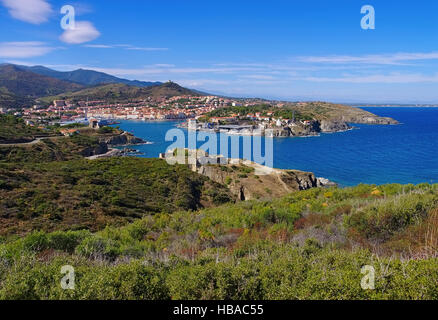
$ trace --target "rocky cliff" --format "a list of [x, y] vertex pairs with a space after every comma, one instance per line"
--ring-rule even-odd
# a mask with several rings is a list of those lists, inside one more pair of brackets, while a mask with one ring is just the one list
[[364, 124], [385, 125], [395, 125], [400, 123], [398, 121], [388, 117], [380, 117], [370, 114], [371, 115], [367, 115], [355, 116], [357, 115], [349, 116], [344, 116], [342, 117], [342, 121], [352, 123]]
[[127, 132], [123, 132], [122, 134], [105, 136], [99, 137], [100, 141], [105, 143], [110, 146], [120, 146], [129, 145], [142, 144], [146, 142], [142, 139], [138, 138], [131, 134]]
[[313, 120], [306, 124], [300, 123], [296, 123], [288, 127], [282, 128], [273, 128], [273, 137], [306, 136], [313, 136], [317, 135], [321, 133], [328, 133], [339, 132], [349, 130], [353, 128], [345, 122], [341, 121], [317, 120]]
[[345, 122], [339, 121], [332, 121], [322, 120], [319, 125], [319, 128], [320, 132], [324, 132], [327, 133], [344, 131], [352, 129], [352, 127]]
[[223, 165], [201, 165], [196, 171], [201, 174], [208, 177], [212, 180], [221, 184], [227, 185], [230, 190], [237, 200], [265, 199], [272, 198], [277, 198], [292, 192], [302, 190], [329, 185], [336, 185], [326, 179], [316, 178], [313, 173], [294, 170], [288, 170], [272, 169], [250, 162], [245, 161], [244, 163]]
[[100, 142], [97, 146], [89, 147], [86, 148], [81, 152], [82, 156], [87, 157], [89, 157], [104, 154], [108, 152], [108, 145], [104, 142]]

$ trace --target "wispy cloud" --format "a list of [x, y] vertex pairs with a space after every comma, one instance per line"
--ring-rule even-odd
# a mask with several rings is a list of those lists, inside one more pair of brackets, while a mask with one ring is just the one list
[[268, 75], [256, 74], [252, 74], [254, 75], [243, 75], [239, 77], [242, 78], [247, 79], [262, 80], [274, 80], [275, 78], [275, 77]]
[[34, 24], [40, 24], [47, 21], [50, 15], [53, 11], [51, 5], [47, 1], [43, 0], [0, 0], [3, 5], [8, 9], [9, 13], [13, 18], [26, 22]]
[[105, 44], [89, 44], [83, 46], [89, 48], [107, 49], [122, 48], [126, 50], [143, 51], [166, 51], [170, 49], [166, 48], [148, 47], [138, 47], [130, 45], [124, 44], [115, 44], [111, 45]]
[[92, 23], [87, 21], [76, 21], [74, 29], [69, 29], [64, 31], [64, 33], [60, 36], [60, 40], [66, 43], [73, 44], [79, 44], [87, 42], [94, 40], [100, 36], [100, 32], [96, 29]]
[[114, 46], [99, 44], [87, 44], [89, 45], [85, 45], [82, 47], [91, 48], [96, 48], [103, 49], [114, 48]]
[[94, 10], [93, 6], [88, 3], [80, 2], [74, 2], [70, 1], [67, 3], [71, 5], [75, 8], [75, 12], [76, 16], [78, 16], [88, 14], [94, 12]]
[[32, 41], [30, 42], [6, 42], [0, 43], [0, 58], [27, 58], [41, 56], [46, 54], [56, 49], [56, 48], [50, 46], [43, 42]]
[[149, 48], [145, 47], [147, 48], [139, 47], [129, 47], [125, 49], [129, 50], [144, 51], [166, 51], [169, 49], [167, 48]]
[[[237, 86], [248, 88], [263, 86], [263, 90], [269, 87], [274, 88], [281, 86], [285, 88], [292, 86], [300, 86], [303, 82], [326, 83], [378, 84], [438, 83], [438, 73], [430, 73], [430, 67], [436, 65], [434, 60], [438, 58], [438, 52], [424, 53], [368, 55], [359, 57], [349, 56], [335, 56], [314, 58], [310, 57], [302, 61], [303, 57], [283, 61], [240, 63], [209, 63], [195, 62], [177, 65], [166, 63], [161, 63], [132, 67], [124, 65], [117, 67], [88, 66], [84, 65], [79, 67], [98, 71], [129, 79], [148, 80], [157, 80], [161, 81], [169, 79], [177, 81], [183, 81], [193, 87], [200, 86], [208, 86], [212, 88], [226, 87], [231, 88]], [[82, 45], [91, 48], [120, 48], [124, 49], [135, 48], [131, 45], [125, 44], [97, 44]], [[397, 62], [416, 61], [430, 60], [423, 65], [406, 68], [393, 64]], [[368, 64], [380, 62], [380, 64], [373, 66]], [[40, 42], [38, 46], [44, 46]]]
[[391, 65], [402, 65], [408, 62], [415, 61], [434, 60], [438, 60], [438, 52], [432, 52], [430, 53], [405, 53], [385, 54], [371, 55], [355, 56], [343, 55], [321, 56], [316, 56], [298, 57], [298, 61], [309, 63], [319, 63], [342, 64], [353, 64], [357, 63], [364, 64]]
[[433, 75], [415, 74], [404, 74], [394, 73], [392, 74], [381, 74], [377, 75], [357, 76], [330, 77], [310, 77], [298, 78], [295, 80], [301, 80], [315, 82], [332, 82], [349, 83], [364, 84], [375, 83], [398, 84], [421, 83], [438, 83], [438, 73]]

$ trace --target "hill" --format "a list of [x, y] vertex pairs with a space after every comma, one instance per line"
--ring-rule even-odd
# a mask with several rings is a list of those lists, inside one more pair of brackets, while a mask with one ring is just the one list
[[[85, 157], [108, 152], [110, 145], [127, 143], [122, 139], [121, 131], [113, 128], [111, 132], [86, 128], [74, 128], [76, 134], [69, 136], [55, 135], [59, 127], [44, 131], [28, 126], [21, 119], [8, 115], [0, 116], [0, 235], [16, 233], [22, 234], [37, 229], [51, 230], [82, 229], [99, 230], [108, 225], [122, 225], [148, 214], [154, 214], [164, 212], [171, 213], [178, 210], [193, 210], [232, 201], [232, 195], [226, 187], [190, 170], [187, 166], [169, 166], [164, 160], [123, 157], [97, 160], [86, 160]], [[24, 142], [31, 140], [34, 135], [50, 135], [34, 143], [18, 144], [20, 138]], [[18, 142], [11, 145], [1, 144], [3, 138], [8, 139], [3, 142]]]
[[4, 64], [0, 66], [0, 88], [5, 88], [10, 93], [18, 97], [35, 98], [51, 95], [55, 95], [64, 92], [79, 90], [85, 87], [82, 85], [45, 76], [29, 71], [24, 70], [13, 65], [8, 64]]
[[147, 87], [138, 87], [121, 84], [109, 84], [88, 88], [74, 92], [65, 93], [55, 96], [46, 97], [40, 100], [47, 102], [53, 101], [55, 99], [60, 99], [77, 101], [82, 100], [95, 100], [118, 101], [140, 100], [148, 98], [166, 98], [183, 95], [199, 96], [200, 94], [191, 90], [184, 88], [173, 82], [168, 82], [163, 84]]
[[13, 164], [9, 162], [0, 166], [0, 234], [22, 234], [41, 229], [46, 231], [77, 229], [101, 230], [108, 225], [122, 225], [149, 214], [154, 214], [163, 212], [170, 213], [180, 210], [194, 210], [215, 204], [231, 201], [227, 188], [191, 171], [186, 165], [170, 166], [162, 159], [143, 159], [126, 157], [96, 160], [87, 160], [83, 159], [42, 163]]
[[105, 73], [92, 70], [80, 69], [72, 71], [63, 72], [54, 70], [43, 66], [17, 66], [18, 68], [36, 73], [41, 75], [50, 77], [66, 81], [73, 82], [88, 86], [93, 86], [103, 84], [116, 83], [120, 83], [133, 86], [141, 87], [145, 87], [162, 84], [159, 82], [149, 82], [134, 80], [129, 80], [121, 78], [116, 77]]
[[8, 89], [4, 87], [0, 87], [0, 107], [11, 108], [20, 108], [24, 106], [29, 106], [35, 103], [34, 99], [25, 97], [18, 96], [10, 92], [9, 91]]
[[359, 108], [343, 105], [324, 102], [309, 102], [305, 103], [287, 103], [282, 107], [276, 107], [267, 103], [251, 106], [242, 106], [230, 107], [218, 109], [206, 114], [206, 118], [213, 117], [228, 117], [235, 114], [243, 117], [248, 114], [261, 113], [264, 117], [270, 112], [274, 118], [280, 117], [285, 119], [306, 120], [310, 120], [314, 119], [320, 121], [357, 123], [376, 124], [399, 124], [396, 120], [384, 117], [380, 117], [374, 114]]
[[36, 135], [38, 136], [42, 136], [48, 133], [34, 127], [27, 126], [23, 120], [10, 115], [0, 115], [0, 144], [8, 143], [23, 142], [32, 141]]
[[[5, 240], [0, 247], [0, 299], [63, 299], [76, 300], [93, 299], [112, 300], [116, 299], [231, 300], [310, 300], [437, 299], [438, 263], [436, 250], [438, 242], [437, 184], [416, 186], [388, 185], [376, 187], [363, 185], [342, 189], [313, 189], [299, 192], [271, 201], [250, 201], [201, 210], [197, 212], [187, 211], [149, 215], [121, 228], [109, 227], [97, 233], [81, 230], [60, 231], [51, 233], [35, 232], [23, 238]], [[70, 189], [64, 190], [69, 175], [59, 176], [61, 165], [66, 171], [74, 168], [72, 177], [79, 180], [72, 190], [77, 190], [82, 186], [89, 195], [82, 206], [93, 208], [93, 198], [107, 189], [112, 179], [134, 184], [138, 179], [126, 177], [139, 172], [134, 168], [122, 169], [125, 173], [119, 177], [118, 172], [123, 164], [117, 158], [111, 162], [94, 163], [88, 172], [85, 164], [57, 164], [49, 167], [57, 173], [40, 188], [48, 188], [44, 194], [29, 188], [19, 191], [32, 195], [23, 202], [23, 225], [28, 222], [26, 208], [42, 207], [44, 200], [49, 204], [66, 199], [70, 202]], [[60, 269], [63, 265], [74, 265], [76, 278], [75, 290], [62, 290], [59, 284], [61, 278]], [[111, 192], [115, 200], [109, 199], [110, 203], [135, 203], [136, 197], [141, 198], [142, 193], [131, 195], [130, 190], [141, 192], [135, 184], [129, 191], [115, 190]], [[364, 266], [375, 271], [374, 290], [363, 290]], [[23, 187], [27, 185], [27, 173], [15, 172], [16, 178]], [[49, 187], [53, 182], [60, 180], [63, 192]], [[142, 174], [140, 182], [155, 177]], [[88, 217], [81, 212], [76, 219]], [[37, 220], [45, 216], [39, 212]], [[9, 202], [16, 201], [14, 196]]]
[[376, 116], [375, 114], [358, 108], [345, 105], [322, 102], [309, 102], [307, 103], [291, 105], [290, 108], [309, 117], [321, 120], [340, 121], [352, 123], [384, 124], [399, 124], [396, 120], [389, 118]]

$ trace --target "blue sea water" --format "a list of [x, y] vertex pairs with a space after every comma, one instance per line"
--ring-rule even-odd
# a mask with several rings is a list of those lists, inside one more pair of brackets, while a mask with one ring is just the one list
[[[317, 137], [295, 138], [274, 138], [274, 167], [285, 169], [295, 169], [313, 172], [319, 177], [325, 177], [344, 186], [351, 186], [361, 183], [374, 184], [397, 183], [412, 183], [416, 184], [424, 182], [438, 183], [438, 108], [396, 107], [375, 107], [363, 109], [381, 116], [391, 117], [402, 123], [394, 126], [378, 125], [354, 125], [357, 129], [345, 132], [326, 134]], [[153, 142], [153, 144], [134, 147], [144, 153], [143, 157], [158, 157], [159, 153], [164, 152], [171, 143], [165, 141], [166, 132], [170, 129], [175, 128], [176, 122], [158, 122], [122, 121], [120, 127], [140, 137]]]

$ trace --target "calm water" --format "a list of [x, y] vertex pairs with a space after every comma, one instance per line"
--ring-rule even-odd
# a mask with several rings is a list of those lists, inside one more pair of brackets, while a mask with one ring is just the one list
[[[327, 178], [345, 186], [355, 185], [361, 183], [375, 184], [394, 183], [416, 183], [427, 182], [438, 183], [438, 108], [402, 108], [363, 108], [380, 116], [386, 116], [394, 118], [401, 122], [399, 126], [354, 125], [359, 129], [341, 133], [323, 134], [318, 137], [296, 138], [274, 138], [274, 167], [286, 169], [296, 169], [313, 172], [318, 176]], [[176, 122], [148, 122], [122, 121], [119, 127], [151, 142], [154, 144], [134, 147], [144, 153], [143, 157], [158, 157], [159, 153], [164, 151], [173, 142], [165, 142], [165, 133], [176, 126]]]

